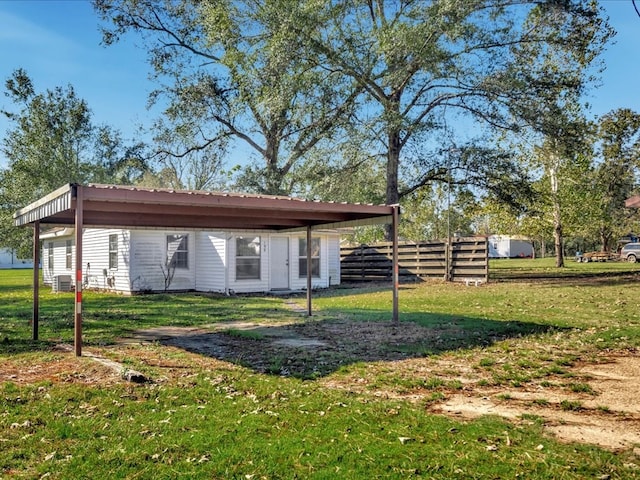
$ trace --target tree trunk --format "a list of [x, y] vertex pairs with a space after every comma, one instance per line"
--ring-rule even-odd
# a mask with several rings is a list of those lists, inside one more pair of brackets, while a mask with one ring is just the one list
[[[400, 129], [393, 125], [388, 125], [388, 147], [387, 158], [386, 181], [386, 205], [393, 205], [399, 203], [398, 179], [401, 145], [401, 133]], [[398, 114], [399, 106], [399, 102], [395, 100], [391, 102], [391, 106], [387, 107], [387, 110], [393, 110], [392, 118]], [[385, 225], [385, 239], [390, 242], [392, 236], [391, 225]]]
[[604, 252], [609, 251], [610, 245], [611, 247], [612, 233], [605, 227], [601, 227], [600, 231], [601, 251]]
[[552, 160], [552, 165], [549, 169], [549, 173], [551, 184], [551, 190], [553, 202], [554, 237], [554, 241], [556, 260], [556, 267], [560, 268], [564, 267], [563, 234], [561, 215], [561, 207], [558, 195], [558, 167], [559, 161], [554, 154]]
[[556, 257], [556, 267], [559, 268], [565, 267], [564, 266], [563, 236], [562, 225], [560, 221], [559, 215], [556, 214], [560, 212], [554, 212], [554, 242]]

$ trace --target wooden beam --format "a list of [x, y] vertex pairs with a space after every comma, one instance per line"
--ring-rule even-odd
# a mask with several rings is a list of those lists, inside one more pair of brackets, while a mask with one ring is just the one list
[[40, 232], [40, 221], [35, 221], [33, 225], [33, 303], [32, 326], [32, 337], [34, 341], [38, 340], [39, 332], [39, 274], [40, 252], [40, 240], [39, 236]]
[[398, 241], [399, 208], [399, 205], [393, 205], [392, 238], [393, 243], [392, 250], [393, 276], [392, 274], [393, 288], [393, 310], [392, 317], [394, 323], [399, 323], [399, 276]]
[[74, 316], [74, 336], [75, 356], [82, 356], [82, 243], [83, 221], [83, 186], [77, 186], [76, 191], [75, 216], [75, 246], [76, 250], [75, 255], [75, 293]]
[[306, 260], [307, 268], [307, 314], [310, 318], [312, 315], [312, 292], [311, 294], [312, 286], [312, 266], [311, 243], [312, 238], [311, 235], [311, 228], [310, 224], [307, 228], [306, 237], [307, 241], [306, 246], [306, 252], [307, 256]]

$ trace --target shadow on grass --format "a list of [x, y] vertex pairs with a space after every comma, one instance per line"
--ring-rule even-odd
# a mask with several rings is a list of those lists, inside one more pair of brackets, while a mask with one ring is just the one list
[[[510, 338], [554, 332], [558, 327], [524, 322], [488, 320], [479, 318], [417, 312], [403, 313], [401, 323], [395, 324], [389, 320], [390, 311], [359, 307], [326, 309], [304, 322], [278, 298], [254, 296], [229, 297], [213, 295], [183, 294], [164, 294], [129, 297], [110, 294], [87, 293], [83, 307], [83, 342], [85, 346], [113, 344], [120, 337], [135, 337], [135, 332], [142, 330], [159, 332], [157, 338], [147, 335], [145, 341], [156, 341], [245, 366], [261, 373], [293, 376], [306, 379], [327, 375], [345, 366], [363, 362], [390, 361], [422, 357], [449, 351], [485, 346]], [[73, 311], [73, 294], [45, 295], [41, 300], [40, 342], [30, 342], [30, 309], [28, 304], [0, 305], [0, 355], [51, 349], [55, 343], [73, 343], [74, 330]], [[348, 295], [390, 291], [388, 285], [373, 285], [368, 288], [349, 289]], [[345, 288], [323, 292], [317, 296], [345, 295]]]
[[55, 348], [57, 342], [51, 341], [43, 341], [39, 340], [35, 341], [30, 339], [19, 339], [6, 337], [0, 338], [0, 355], [13, 355], [34, 352], [46, 352]]
[[[198, 327], [229, 320], [245, 320], [259, 318], [274, 320], [291, 317], [291, 311], [285, 307], [280, 299], [255, 297], [229, 297], [213, 295], [183, 294], [156, 294], [140, 296], [127, 296], [105, 293], [86, 292], [83, 304], [83, 344], [87, 346], [113, 344], [118, 338], [132, 335], [137, 330], [158, 327]], [[41, 342], [30, 342], [32, 311], [30, 301], [23, 297], [0, 303], [0, 355], [23, 352], [44, 350], [57, 343], [74, 343], [74, 293], [43, 295], [40, 299], [39, 329]]]
[[[163, 344], [245, 366], [259, 373], [292, 376], [304, 379], [316, 378], [330, 374], [345, 366], [365, 362], [392, 361], [423, 357], [440, 353], [489, 345], [509, 338], [550, 333], [560, 331], [558, 327], [513, 321], [506, 322], [482, 319], [417, 313], [403, 315], [403, 321], [397, 324], [387, 321], [348, 320], [328, 317], [311, 319], [287, 325], [269, 326], [228, 324], [225, 330], [214, 332], [165, 335], [161, 333], [155, 340]], [[372, 317], [389, 313], [372, 311]], [[344, 315], [349, 316], [348, 310]]]

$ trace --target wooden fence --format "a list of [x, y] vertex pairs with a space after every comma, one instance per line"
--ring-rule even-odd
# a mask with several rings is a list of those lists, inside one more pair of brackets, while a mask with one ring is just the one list
[[[488, 278], [488, 242], [486, 237], [452, 237], [449, 247], [446, 241], [433, 241], [416, 243], [402, 242], [398, 245], [399, 272], [400, 282], [418, 281], [423, 278], [439, 278], [450, 281], [475, 282], [486, 282]], [[386, 242], [373, 245], [345, 246], [341, 247], [341, 282], [391, 281], [392, 273], [392, 242]]]

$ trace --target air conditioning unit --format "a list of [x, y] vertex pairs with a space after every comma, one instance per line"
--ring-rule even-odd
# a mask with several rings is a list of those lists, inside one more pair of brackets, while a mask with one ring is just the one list
[[62, 292], [68, 292], [72, 290], [71, 275], [58, 275], [54, 276], [53, 283], [53, 293]]

